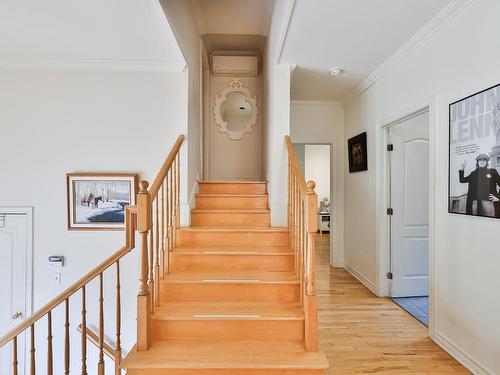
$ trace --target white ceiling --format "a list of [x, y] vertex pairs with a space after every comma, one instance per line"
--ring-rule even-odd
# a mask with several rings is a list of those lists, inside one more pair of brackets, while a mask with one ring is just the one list
[[[443, 9], [452, 0], [296, 0], [294, 9], [283, 48], [280, 63], [298, 64], [292, 75], [292, 100], [341, 100], [418, 31]], [[345, 73], [333, 79], [328, 74], [328, 68], [339, 66], [345, 69]]]
[[184, 60], [172, 32], [157, 0], [0, 0], [0, 65], [30, 65], [44, 64], [48, 65], [97, 64], [127, 68], [141, 67], [162, 69], [183, 66]]
[[269, 22], [273, 4], [273, 0], [192, 0], [195, 10], [198, 24], [201, 34], [239, 34], [262, 35], [267, 35]]

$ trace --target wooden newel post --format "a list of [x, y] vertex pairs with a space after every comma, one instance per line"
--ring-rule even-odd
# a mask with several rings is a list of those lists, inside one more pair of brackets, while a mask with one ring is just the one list
[[148, 233], [152, 225], [152, 205], [151, 196], [147, 189], [149, 185], [148, 181], [140, 181], [140, 190], [137, 196], [137, 229], [140, 234], [141, 239], [140, 258], [140, 266], [139, 289], [137, 300], [137, 351], [143, 351], [149, 348], [150, 337], [149, 333], [150, 323], [150, 291], [148, 285], [149, 259], [148, 248]]
[[305, 325], [305, 346], [307, 351], [313, 352], [317, 351], [317, 301], [315, 283], [315, 235], [317, 231], [317, 195], [314, 190], [316, 186], [315, 181], [308, 181], [306, 185], [307, 186], [306, 199], [306, 222], [307, 240], [305, 273], [304, 277], [305, 281], [304, 299]]

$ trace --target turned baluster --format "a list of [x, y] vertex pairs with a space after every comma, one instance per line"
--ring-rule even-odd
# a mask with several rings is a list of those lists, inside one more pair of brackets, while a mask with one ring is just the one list
[[64, 361], [65, 375], [69, 375], [70, 371], [70, 335], [69, 330], [70, 326], [69, 317], [69, 301], [68, 297], [65, 301], [65, 348]]
[[87, 337], [86, 339], [87, 334], [86, 311], [86, 290], [84, 284], [81, 289], [82, 291], [82, 308], [81, 313], [82, 317], [81, 328], [81, 362], [82, 360], [81, 373], [83, 375], [87, 375], [87, 362], [86, 364], [87, 356]]
[[52, 375], [53, 373], [53, 361], [52, 332], [52, 313], [50, 310], [47, 314], [48, 329], [47, 340], [47, 375]]
[[163, 183], [160, 187], [161, 197], [161, 207], [162, 211], [160, 216], [160, 202], [157, 194], [156, 203], [156, 217], [155, 221], [156, 225], [155, 230], [156, 244], [156, 248], [154, 264], [154, 283], [155, 287], [154, 292], [154, 299], [155, 303], [154, 306], [159, 306], [159, 273], [160, 269], [159, 262], [161, 249], [163, 248], [163, 192]]
[[118, 259], [116, 262], [116, 338], [115, 357], [114, 355], [115, 361], [115, 375], [121, 375], [121, 370], [120, 366], [122, 354], [121, 343], [121, 296], [120, 273], [120, 264]]
[[99, 348], [98, 363], [98, 375], [104, 375], [105, 368], [104, 357], [104, 310], [103, 301], [104, 303], [103, 292], [103, 276], [102, 271], [99, 275], [99, 340], [98, 344]]
[[[166, 266], [168, 269], [168, 263], [169, 262], [165, 263], [166, 259], [165, 258], [166, 248], [168, 245], [168, 197], [167, 193], [168, 179], [168, 170], [162, 185], [162, 193], [161, 200], [162, 204], [161, 215], [161, 243], [161, 277], [164, 278]], [[158, 289], [158, 296], [159, 294], [159, 287]]]
[[177, 247], [177, 243], [178, 239], [177, 234], [177, 229], [180, 228], [180, 154], [178, 154], [176, 158], [177, 167], [176, 170], [176, 176], [177, 180], [176, 187], [176, 221], [175, 225], [176, 233], [175, 237], [176, 241], [174, 246]]
[[169, 171], [169, 175], [168, 200], [169, 201], [168, 206], [168, 213], [169, 211], [168, 220], [168, 227], [169, 241], [169, 245], [168, 250], [172, 252], [173, 246], [173, 217], [174, 213], [173, 204], [173, 168], [171, 167]]
[[137, 196], [137, 205], [138, 209], [137, 218], [137, 228], [140, 234], [141, 239], [139, 291], [137, 299], [137, 351], [143, 351], [148, 349], [150, 339], [149, 335], [150, 305], [150, 293], [147, 282], [148, 276], [148, 233], [151, 227], [151, 219], [152, 215], [151, 204], [151, 196], [147, 189], [149, 185], [147, 181], [140, 181], [140, 191]]
[[13, 375], [18, 375], [18, 363], [17, 344], [17, 336], [15, 336], [12, 340], [12, 358]]
[[[154, 214], [151, 217], [151, 226], [148, 233], [149, 237], [148, 268], [148, 287], [151, 293], [149, 294], [150, 300], [150, 308], [151, 312], [154, 312], [154, 300], [153, 302], [154, 294], [154, 277], [153, 273], [154, 267], [154, 238], [155, 230], [154, 228], [155, 224], [153, 218]], [[151, 211], [153, 214], [154, 208], [154, 200], [152, 200], [151, 205]]]
[[35, 375], [36, 373], [36, 361], [35, 350], [36, 352], [35, 345], [35, 327], [33, 323], [30, 327], [30, 375]]

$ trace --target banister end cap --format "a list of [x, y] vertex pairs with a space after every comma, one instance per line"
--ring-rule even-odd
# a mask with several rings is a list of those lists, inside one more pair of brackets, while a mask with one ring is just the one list
[[311, 180], [306, 183], [307, 191], [309, 193], [314, 193], [314, 190], [316, 186], [316, 183], [313, 181]]
[[139, 184], [140, 188], [139, 194], [140, 193], [145, 193], [149, 192], [147, 190], [149, 186], [149, 185], [148, 181], [144, 180], [141, 180]]

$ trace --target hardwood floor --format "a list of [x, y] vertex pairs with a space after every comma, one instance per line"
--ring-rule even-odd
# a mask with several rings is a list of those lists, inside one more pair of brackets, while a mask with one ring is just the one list
[[471, 374], [427, 337], [427, 328], [387, 298], [378, 298], [370, 291], [343, 269], [329, 267], [329, 236], [317, 236], [317, 286], [319, 321], [319, 350], [326, 354], [331, 366], [327, 373], [340, 375], [359, 374]]

